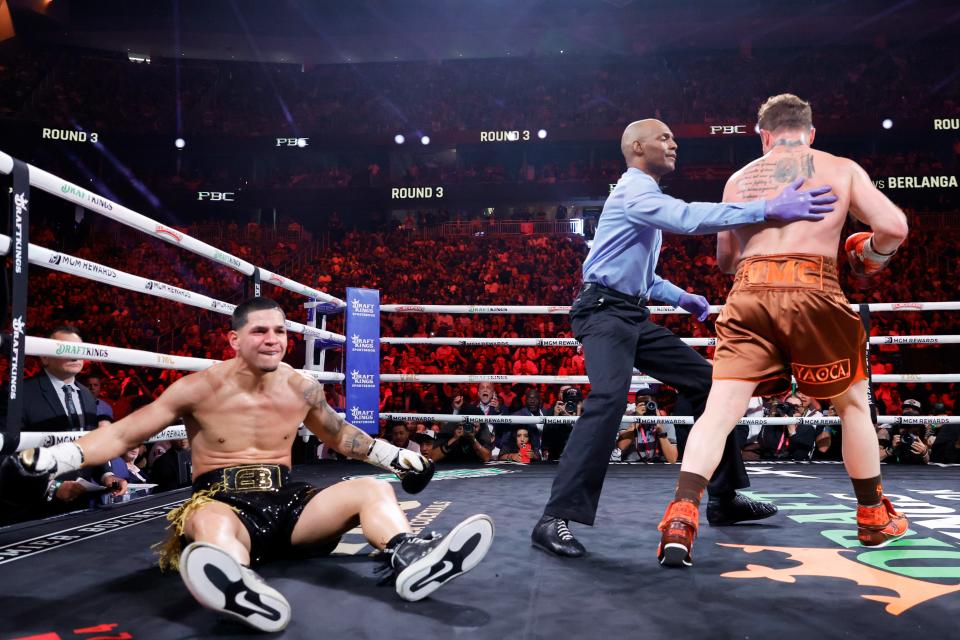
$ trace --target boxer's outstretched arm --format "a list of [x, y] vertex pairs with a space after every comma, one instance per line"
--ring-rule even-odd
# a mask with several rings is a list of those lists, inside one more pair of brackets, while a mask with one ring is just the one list
[[870, 226], [874, 234], [873, 241], [873, 248], [880, 253], [887, 254], [893, 253], [907, 237], [908, 227], [906, 218], [902, 211], [892, 202], [873, 184], [865, 170], [851, 160], [852, 169], [850, 195], [850, 212], [854, 217]]
[[156, 400], [122, 419], [90, 432], [75, 442], [83, 453], [83, 466], [92, 466], [104, 463], [125, 453], [161, 431], [190, 410], [201, 391], [197, 387], [202, 384], [194, 374], [176, 381]]
[[304, 425], [322, 441], [330, 447], [349, 458], [365, 460], [375, 439], [360, 429], [349, 423], [332, 409], [326, 401], [321, 384], [315, 380], [310, 379], [303, 386], [303, 397], [310, 409], [304, 420]]

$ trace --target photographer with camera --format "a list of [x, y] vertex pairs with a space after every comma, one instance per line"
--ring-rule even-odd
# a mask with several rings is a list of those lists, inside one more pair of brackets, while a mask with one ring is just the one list
[[[811, 425], [790, 424], [785, 426], [781, 425], [763, 425], [758, 440], [760, 447], [760, 455], [762, 459], [788, 460], [809, 460], [814, 446], [816, 435], [816, 429]], [[771, 417], [799, 417], [803, 409], [803, 403], [797, 396], [791, 395], [784, 400], [774, 404]]]
[[[563, 453], [565, 449], [573, 428], [572, 422], [564, 424], [549, 424], [545, 426], [542, 441], [542, 452], [544, 460], [557, 461]], [[583, 411], [583, 395], [579, 388], [569, 385], [562, 385], [560, 389], [557, 400], [551, 414], [555, 416], [580, 416]]]
[[[929, 438], [933, 429], [928, 425], [913, 425], [901, 425], [897, 431], [892, 436], [890, 446], [891, 452], [885, 461], [889, 463], [922, 465], [930, 463], [930, 453]], [[902, 402], [902, 416], [920, 416], [922, 405], [917, 399], [907, 399]]]
[[[671, 439], [672, 424], [654, 424], [632, 423], [618, 433], [616, 446], [620, 454], [620, 460], [624, 462], [638, 461], [676, 463], [678, 456], [675, 431]], [[628, 410], [627, 415], [650, 416], [661, 415], [651, 389], [647, 387], [642, 387], [634, 393], [635, 407], [632, 412]]]

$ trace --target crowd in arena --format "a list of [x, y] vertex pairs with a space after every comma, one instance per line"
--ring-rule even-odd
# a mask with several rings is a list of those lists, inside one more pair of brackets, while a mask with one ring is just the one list
[[[313, 263], [282, 274], [335, 294], [357, 284], [380, 289], [383, 303], [568, 305], [580, 285], [580, 266], [589, 248], [583, 238], [575, 235], [433, 239], [397, 230], [371, 233], [351, 231]], [[32, 269], [30, 321], [35, 336], [65, 321], [75, 324], [83, 341], [196, 356], [225, 360], [233, 355], [225, 339], [227, 320], [222, 316], [48, 270]], [[463, 427], [426, 421], [382, 422], [383, 436], [407, 446], [421, 447], [440, 461], [555, 461], [564, 448], [570, 425], [478, 426], [476, 433], [463, 434]], [[493, 403], [495, 414], [577, 416], [590, 386], [526, 385], [382, 384], [380, 412], [455, 413]], [[585, 375], [583, 355], [572, 347], [466, 347], [383, 344], [382, 373], [450, 373], [536, 375]], [[86, 230], [101, 241], [82, 244], [73, 252], [89, 260], [234, 302], [244, 294], [241, 275], [156, 240], [109, 233], [102, 225]], [[934, 301], [952, 297], [952, 275], [959, 265], [956, 233], [916, 227], [888, 271], [871, 289], [860, 289], [853, 275], [842, 265], [845, 289], [852, 302]], [[459, 315], [443, 314], [383, 314], [382, 336], [571, 337], [566, 315]], [[716, 269], [713, 237], [666, 237], [658, 271], [666, 278], [719, 304], [732, 278]], [[116, 419], [157, 396], [183, 373], [90, 362], [81, 378], [97, 377], [100, 400], [113, 406]], [[745, 456], [839, 459], [841, 433], [832, 427], [801, 425], [778, 449], [768, 430], [740, 428]], [[885, 444], [880, 454], [888, 462], [957, 462], [955, 427], [933, 425], [881, 431]], [[682, 452], [688, 427], [667, 424], [628, 426], [611, 445], [614, 460], [675, 461]], [[881, 415], [897, 415], [906, 409], [923, 414], [950, 414], [956, 411], [956, 384], [879, 384], [875, 388]], [[890, 345], [877, 346], [872, 353], [873, 373], [941, 372], [947, 345]], [[873, 335], [919, 335], [955, 332], [949, 312], [874, 313], [871, 326]], [[758, 400], [757, 415], [829, 415], [830, 405], [796, 395]], [[631, 411], [642, 412], [652, 402], [658, 415], [684, 415], [681, 399], [668, 387], [656, 386], [631, 397]], [[712, 321], [699, 324], [684, 315], [663, 315], [656, 319], [682, 336], [713, 336]], [[224, 247], [252, 262], [272, 265], [286, 254], [237, 243]], [[295, 320], [304, 320], [299, 297], [280, 289], [270, 289]], [[303, 340], [291, 333], [289, 361], [298, 366], [303, 362]], [[34, 230], [35, 243], [56, 248], [59, 242], [49, 227]], [[911, 454], [900, 445], [901, 435], [919, 430], [915, 438], [926, 451]], [[303, 461], [329, 456], [331, 451], [301, 446]], [[342, 388], [327, 386], [327, 401], [342, 408]], [[26, 374], [39, 375], [39, 362], [30, 358]], [[329, 328], [342, 331], [342, 318], [333, 315]], [[328, 368], [339, 368], [339, 357], [328, 357]], [[411, 269], [410, 264], [423, 265], [428, 255], [430, 268]], [[713, 348], [699, 348], [708, 359]]]
[[[390, 134], [416, 129], [433, 133], [473, 130], [509, 130], [529, 128], [604, 127], [634, 119], [636, 113], [650, 113], [668, 122], [713, 122], [750, 120], [762, 99], [782, 91], [782, 70], [791, 67], [791, 89], [800, 95], [817, 95], [814, 110], [823, 119], [877, 118], [876, 104], [884, 104], [884, 117], [944, 116], [958, 113], [957, 88], [950, 43], [929, 43], [908, 47], [887, 47], [877, 42], [873, 47], [826, 47], [816, 50], [737, 50], [714, 52], [653, 52], [626, 59], [585, 59], [581, 56], [517, 57], [500, 60], [468, 60], [327, 65], [312, 67], [154, 59], [151, 64], [134, 64], [121, 56], [31, 49], [13, 56], [9, 64], [14, 73], [0, 73], [0, 87], [11, 95], [3, 114], [27, 117], [51, 125], [95, 130], [108, 125], [119, 130], [272, 135], [279, 131], [348, 134]], [[109, 105], [88, 101], [89, 95], [111, 95]], [[846, 70], [842, 73], [822, 74], [825, 68]]]

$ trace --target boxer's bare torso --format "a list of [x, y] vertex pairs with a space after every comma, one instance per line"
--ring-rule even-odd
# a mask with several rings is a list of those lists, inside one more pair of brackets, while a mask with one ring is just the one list
[[742, 168], [729, 179], [725, 188], [723, 200], [727, 202], [738, 202], [773, 198], [787, 185], [801, 177], [805, 178], [802, 188], [807, 189], [828, 185], [832, 187], [832, 192], [838, 199], [833, 210], [820, 221], [801, 221], [790, 223], [768, 223], [746, 226], [720, 234], [719, 243], [728, 245], [717, 248], [720, 267], [727, 272], [733, 271], [739, 258], [766, 254], [789, 253], [804, 253], [836, 257], [841, 233], [855, 190], [854, 181], [869, 180], [865, 173], [850, 160], [817, 150], [795, 140], [775, 146], [766, 154]]
[[293, 440], [301, 422], [330, 447], [352, 458], [365, 458], [373, 441], [370, 436], [348, 423], [328, 406], [320, 383], [281, 361], [287, 345], [283, 314], [278, 309], [249, 312], [249, 321], [241, 328], [231, 332], [231, 346], [238, 352], [236, 357], [178, 380], [153, 402], [119, 421], [85, 435], [78, 442], [89, 464], [108, 460], [157, 433], [178, 418], [184, 418], [191, 447], [194, 478], [213, 469], [244, 464], [267, 463], [291, 466]]

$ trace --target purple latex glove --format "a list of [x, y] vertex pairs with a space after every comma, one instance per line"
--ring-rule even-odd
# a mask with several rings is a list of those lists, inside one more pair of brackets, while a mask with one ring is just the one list
[[816, 221], [824, 219], [822, 214], [834, 211], [831, 205], [839, 199], [833, 195], [828, 195], [832, 189], [829, 185], [805, 191], [797, 191], [803, 183], [805, 178], [799, 178], [781, 191], [775, 198], [765, 201], [765, 221], [791, 222], [803, 220]]
[[709, 303], [705, 297], [695, 294], [691, 294], [686, 292], [682, 292], [679, 297], [678, 306], [688, 312], [700, 322], [702, 322], [709, 316]]

